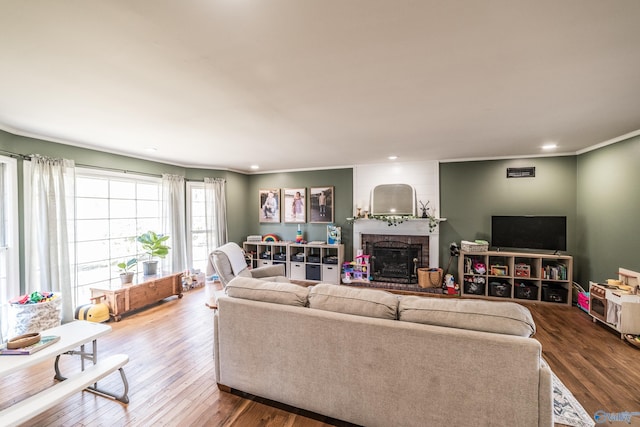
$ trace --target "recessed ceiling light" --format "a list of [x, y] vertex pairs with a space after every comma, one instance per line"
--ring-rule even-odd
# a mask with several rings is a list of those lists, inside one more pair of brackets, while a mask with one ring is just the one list
[[398, 157], [399, 156], [391, 155], [387, 158], [390, 160], [396, 160]]
[[557, 148], [557, 144], [553, 143], [546, 143], [548, 144], [544, 144], [542, 147], [543, 150], [553, 150]]
[[255, 170], [259, 169], [259, 165], [252, 165], [249, 167], [253, 170]]

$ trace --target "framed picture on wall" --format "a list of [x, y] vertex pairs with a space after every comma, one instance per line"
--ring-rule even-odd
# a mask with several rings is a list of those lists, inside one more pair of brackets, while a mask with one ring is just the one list
[[284, 223], [306, 223], [306, 188], [284, 188], [282, 198], [284, 205]]
[[334, 220], [334, 186], [325, 186], [323, 187], [310, 187], [309, 194], [309, 222], [314, 223], [332, 223]]
[[279, 189], [259, 189], [259, 213], [260, 223], [280, 223], [280, 193]]

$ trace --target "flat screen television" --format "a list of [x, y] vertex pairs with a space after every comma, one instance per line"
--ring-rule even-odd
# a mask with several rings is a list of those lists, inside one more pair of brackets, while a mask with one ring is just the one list
[[554, 251], [566, 251], [566, 237], [567, 233], [566, 220], [566, 216], [492, 216], [491, 223], [491, 245], [496, 248], [507, 248]]

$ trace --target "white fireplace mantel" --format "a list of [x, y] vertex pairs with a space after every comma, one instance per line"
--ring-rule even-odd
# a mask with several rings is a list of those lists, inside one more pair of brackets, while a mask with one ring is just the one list
[[389, 225], [385, 220], [365, 219], [359, 219], [354, 222], [354, 229], [353, 250], [354, 256], [362, 246], [362, 242], [361, 238], [362, 234], [408, 235], [423, 236], [429, 236], [429, 268], [435, 268], [439, 267], [439, 225], [432, 231], [429, 230], [429, 219], [424, 219], [416, 218], [407, 220], [396, 225]]

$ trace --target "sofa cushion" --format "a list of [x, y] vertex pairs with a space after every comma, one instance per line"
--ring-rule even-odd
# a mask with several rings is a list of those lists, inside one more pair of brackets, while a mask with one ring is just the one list
[[311, 308], [323, 310], [369, 317], [373, 317], [387, 319], [397, 319], [398, 297], [388, 292], [378, 290], [366, 289], [362, 289], [339, 285], [324, 283], [314, 285], [309, 294], [309, 305]]
[[[212, 259], [213, 265], [217, 273], [223, 284], [226, 284], [230, 281], [235, 277], [228, 256], [223, 252], [214, 250], [210, 256]], [[247, 268], [238, 274], [240, 275], [250, 275]]]
[[260, 279], [238, 276], [229, 282], [225, 288], [228, 295], [232, 297], [273, 303], [286, 305], [301, 306], [306, 306], [308, 300], [309, 288], [291, 283], [279, 282], [270, 282]]
[[484, 301], [479, 300], [435, 298], [411, 296], [403, 296], [399, 303], [399, 319], [403, 321], [472, 330], [528, 337], [532, 336], [536, 331], [534, 322], [530, 312], [527, 308], [512, 302]]

